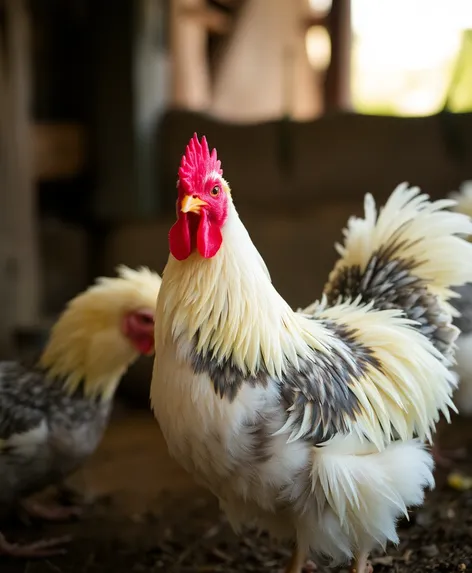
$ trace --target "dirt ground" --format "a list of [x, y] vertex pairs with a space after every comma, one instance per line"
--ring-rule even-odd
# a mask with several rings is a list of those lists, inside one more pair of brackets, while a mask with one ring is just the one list
[[[68, 485], [81, 496], [86, 508], [83, 517], [75, 522], [56, 524], [35, 523], [28, 527], [23, 524], [6, 525], [2, 530], [10, 540], [24, 540], [70, 534], [73, 538], [66, 555], [32, 561], [0, 560], [0, 573], [220, 573], [279, 573], [288, 559], [288, 549], [249, 532], [242, 538], [235, 537], [219, 512], [215, 501], [193, 483], [192, 479], [170, 459], [157, 425], [147, 412], [119, 408], [100, 449], [83, 470], [69, 480]], [[383, 573], [472, 571], [472, 489], [458, 490], [448, 485], [447, 472], [437, 471], [437, 489], [429, 495], [425, 507], [412, 513], [410, 521], [402, 522], [400, 530], [401, 543], [398, 548], [389, 547], [387, 554], [373, 555], [374, 573]], [[454, 466], [453, 471], [472, 476], [472, 421], [458, 418], [440, 433], [442, 446], [454, 445], [469, 446], [470, 458]]]

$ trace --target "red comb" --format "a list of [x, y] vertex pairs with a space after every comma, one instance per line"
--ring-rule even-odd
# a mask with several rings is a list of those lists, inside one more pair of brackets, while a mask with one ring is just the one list
[[206, 138], [203, 136], [200, 142], [195, 132], [187, 146], [185, 154], [182, 158], [178, 174], [179, 179], [182, 184], [180, 187], [183, 192], [188, 191], [198, 185], [204, 176], [213, 171], [220, 175], [224, 174], [221, 168], [221, 161], [217, 159], [217, 153], [215, 148], [210, 152]]

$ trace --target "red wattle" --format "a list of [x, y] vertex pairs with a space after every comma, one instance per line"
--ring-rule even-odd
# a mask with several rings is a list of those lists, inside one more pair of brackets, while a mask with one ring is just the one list
[[145, 355], [151, 355], [154, 351], [154, 340], [153, 336], [140, 335], [133, 339], [133, 343], [136, 349], [140, 354]]
[[222, 244], [222, 235], [219, 227], [209, 221], [205, 211], [202, 211], [197, 233], [197, 248], [202, 257], [207, 258], [211, 258], [216, 255]]
[[168, 238], [170, 251], [177, 260], [184, 260], [190, 256], [192, 249], [191, 243], [190, 228], [187, 214], [181, 213], [179, 218], [170, 230]]

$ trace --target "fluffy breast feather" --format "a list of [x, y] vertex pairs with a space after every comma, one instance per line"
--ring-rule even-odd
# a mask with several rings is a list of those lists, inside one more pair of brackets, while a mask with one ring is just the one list
[[266, 388], [245, 385], [233, 401], [223, 399], [215, 393], [214, 387], [207, 374], [194, 374], [188, 358], [191, 350], [189, 346], [176, 344], [173, 348], [158, 346], [154, 367], [153, 380], [159, 380], [158, 385], [153, 384], [151, 390], [151, 404], [167, 442], [171, 454], [191, 473], [219, 497], [235, 527], [248, 519], [260, 523], [266, 513], [266, 519], [275, 519], [273, 513], [278, 505], [285, 505], [279, 499], [281, 490], [287, 490], [287, 498], [291, 495], [287, 489], [295, 488], [294, 477], [302, 473], [308, 465], [310, 448], [308, 444], [301, 441], [287, 445], [287, 435], [272, 436], [283, 425], [286, 415], [280, 403], [280, 390], [272, 380]]

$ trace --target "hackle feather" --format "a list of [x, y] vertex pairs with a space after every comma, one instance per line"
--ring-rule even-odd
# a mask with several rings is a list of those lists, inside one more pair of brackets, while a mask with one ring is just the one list
[[52, 328], [49, 340], [39, 360], [39, 366], [47, 371], [47, 380], [62, 379], [67, 392], [73, 393], [81, 383], [87, 396], [100, 396], [105, 399], [111, 397], [120, 379], [130, 364], [138, 356], [136, 351], [121, 332], [121, 320], [126, 312], [143, 308], [154, 309], [161, 282], [160, 276], [145, 267], [135, 270], [123, 266], [117, 268], [118, 277], [99, 277], [94, 284], [69, 302], [66, 308]]

